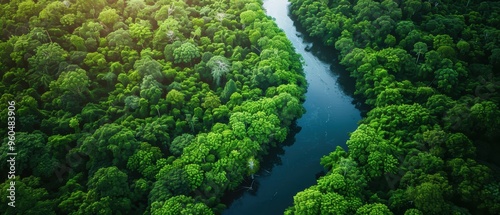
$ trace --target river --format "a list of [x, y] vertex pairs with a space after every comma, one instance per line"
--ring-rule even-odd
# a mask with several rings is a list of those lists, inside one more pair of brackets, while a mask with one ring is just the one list
[[253, 182], [248, 181], [241, 189], [228, 194], [223, 202], [231, 205], [222, 214], [227, 215], [266, 215], [283, 214], [284, 210], [293, 204], [293, 196], [298, 192], [316, 183], [316, 178], [324, 169], [320, 164], [320, 158], [334, 150], [337, 145], [346, 148], [345, 142], [348, 138], [348, 134], [356, 129], [357, 123], [361, 118], [360, 112], [355, 106], [351, 96], [354, 83], [349, 79], [347, 74], [339, 74], [341, 67], [335, 66], [336, 56], [322, 49], [320, 45], [304, 39], [303, 34], [298, 31], [292, 20], [288, 15], [288, 0], [264, 0], [264, 8], [269, 16], [273, 17], [278, 26], [283, 29], [289, 39], [293, 44], [297, 52], [302, 55], [305, 63], [304, 68], [308, 85], [304, 106], [307, 112], [297, 121], [296, 133], [286, 140], [284, 146], [274, 150], [263, 163], [260, 171]]

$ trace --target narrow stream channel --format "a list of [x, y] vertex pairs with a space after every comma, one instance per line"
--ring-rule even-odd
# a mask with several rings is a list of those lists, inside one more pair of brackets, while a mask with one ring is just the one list
[[[304, 41], [303, 35], [298, 31], [288, 14], [288, 0], [264, 0], [264, 8], [269, 16], [273, 17], [280, 28], [284, 30], [288, 38], [293, 44], [297, 52], [302, 55], [305, 63], [304, 68], [309, 87], [304, 105], [306, 112], [297, 122], [297, 126], [300, 130], [283, 145], [287, 145], [275, 152], [273, 164], [263, 164], [261, 170], [252, 185], [253, 189], [243, 188], [239, 191], [235, 191], [233, 195], [229, 194], [231, 204], [223, 214], [228, 215], [266, 215], [283, 214], [284, 210], [293, 204], [293, 196], [298, 192], [316, 183], [316, 177], [323, 169], [319, 162], [321, 157], [327, 154], [338, 146], [346, 147], [345, 143], [349, 133], [355, 130], [357, 123], [361, 118], [360, 113], [353, 103], [353, 98], [344, 92], [341, 82], [346, 78], [339, 78], [338, 69], [332, 65], [336, 56], [322, 52], [313, 46], [312, 42]], [[312, 48], [313, 52], [307, 51]]]

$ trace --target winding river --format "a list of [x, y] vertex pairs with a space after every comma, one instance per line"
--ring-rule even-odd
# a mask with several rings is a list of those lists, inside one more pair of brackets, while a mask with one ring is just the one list
[[321, 174], [324, 169], [320, 164], [320, 158], [334, 150], [337, 145], [346, 148], [345, 144], [349, 133], [355, 130], [357, 123], [361, 118], [360, 112], [355, 106], [351, 96], [354, 83], [347, 76], [346, 72], [339, 74], [342, 69], [335, 65], [336, 56], [322, 49], [320, 43], [316, 44], [304, 38], [303, 34], [298, 31], [292, 20], [288, 15], [288, 0], [264, 0], [264, 7], [268, 15], [274, 18], [278, 26], [285, 31], [288, 38], [293, 44], [297, 52], [302, 55], [305, 63], [304, 69], [309, 86], [304, 105], [306, 112], [297, 122], [295, 133], [285, 141], [284, 146], [277, 149], [271, 154], [261, 166], [261, 170], [253, 181], [247, 181], [241, 189], [227, 195], [223, 201], [229, 205], [223, 214], [227, 215], [266, 214], [283, 214], [284, 210], [293, 204], [293, 196], [298, 192], [316, 183], [316, 177]]

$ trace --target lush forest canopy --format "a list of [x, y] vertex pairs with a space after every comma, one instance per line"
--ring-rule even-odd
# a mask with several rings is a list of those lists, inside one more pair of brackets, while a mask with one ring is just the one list
[[286, 210], [287, 214], [500, 214], [500, 160], [498, 156], [500, 132], [500, 3], [495, 1], [410, 0], [406, 1], [388, 0], [291, 0], [291, 12], [310, 35], [319, 39], [326, 45], [336, 49], [341, 63], [356, 81], [356, 94], [365, 100], [371, 109], [347, 142], [348, 152], [339, 147], [320, 161], [329, 172], [315, 184], [294, 196], [294, 205]]
[[[10, 181], [4, 173], [0, 177], [0, 211], [11, 214], [218, 214], [225, 206], [219, 202], [225, 191], [236, 189], [245, 177], [249, 177], [258, 170], [262, 156], [285, 139], [294, 120], [304, 113], [302, 105], [306, 85], [300, 59], [285, 35], [263, 11], [259, 0], [129, 0], [16, 0], [0, 2], [0, 68], [1, 74], [0, 122], [7, 122], [9, 101], [16, 101], [16, 127], [16, 208], [8, 206], [8, 190]], [[0, 172], [8, 172], [8, 138], [2, 138]], [[8, 129], [1, 125], [0, 133], [7, 134]]]

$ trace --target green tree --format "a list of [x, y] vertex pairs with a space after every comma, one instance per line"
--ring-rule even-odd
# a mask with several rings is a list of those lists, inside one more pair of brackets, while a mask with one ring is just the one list
[[407, 190], [409, 197], [413, 200], [416, 207], [423, 212], [427, 214], [438, 214], [445, 211], [449, 211], [449, 205], [445, 201], [444, 191], [443, 188], [436, 184], [428, 182], [425, 182], [415, 187], [411, 187]]
[[457, 48], [458, 48], [461, 54], [467, 54], [470, 50], [470, 44], [467, 42], [463, 40], [460, 40], [457, 44]]
[[146, 178], [150, 180], [154, 179], [156, 172], [155, 164], [162, 156], [162, 152], [158, 147], [154, 147], [147, 143], [141, 143], [140, 149], [135, 152], [129, 159], [127, 163], [127, 168], [131, 170], [136, 171], [142, 174]]
[[181, 46], [173, 50], [174, 62], [177, 63], [192, 63], [193, 61], [201, 56], [198, 47], [197, 47], [193, 44], [189, 42], [184, 42]]
[[135, 23], [130, 24], [130, 29], [129, 27], [130, 34], [133, 39], [137, 41], [137, 44], [143, 47], [144, 47], [150, 43], [153, 37], [153, 33], [152, 26], [149, 21], [145, 20], [140, 20]]
[[87, 198], [83, 204], [79, 208], [78, 213], [111, 213], [111, 211], [119, 213], [124, 213], [130, 210], [130, 201], [129, 197], [130, 193], [128, 183], [128, 175], [114, 166], [110, 167], [105, 167], [98, 170], [90, 177], [87, 183], [89, 190], [87, 194]]
[[418, 42], [414, 44], [414, 48], [413, 50], [416, 54], [417, 52], [417, 58], [416, 62], [418, 63], [420, 55], [423, 54], [424, 54], [428, 51], [427, 48], [427, 44], [426, 44], [422, 42]]
[[167, 93], [166, 98], [166, 102], [170, 104], [174, 107], [181, 107], [183, 104], [185, 100], [185, 95], [182, 93], [174, 89], [173, 89]]
[[213, 77], [213, 79], [217, 86], [221, 85], [220, 84], [220, 79], [230, 71], [231, 67], [229, 60], [222, 56], [214, 56], [207, 62], [207, 66], [211, 69], [211, 73]]
[[82, 152], [83, 152], [90, 157], [89, 167], [95, 171], [99, 168], [105, 166], [114, 165], [120, 167], [125, 167], [128, 159], [132, 156], [138, 146], [137, 141], [132, 130], [116, 124], [106, 124], [98, 128], [91, 136], [87, 136], [83, 141], [81, 148]]
[[[69, 54], [60, 46], [56, 43], [50, 43], [48, 44], [44, 44], [36, 48], [36, 54], [28, 59], [29, 63], [29, 68], [30, 74], [29, 78], [34, 85], [34, 87], [37, 87], [36, 83], [41, 83], [35, 80], [41, 79], [46, 75], [52, 79], [56, 76], [56, 71], [58, 71], [59, 64], [65, 61]], [[47, 87], [46, 85], [41, 87]]]
[[39, 16], [40, 20], [45, 24], [49, 26], [56, 26], [60, 24], [60, 20], [63, 16], [64, 15], [67, 8], [64, 3], [59, 1], [49, 3], [40, 11]]
[[203, 100], [202, 107], [209, 109], [214, 109], [220, 106], [221, 104], [221, 102], [218, 96], [211, 92], [209, 92]]
[[103, 23], [107, 26], [110, 27], [117, 22], [120, 18], [120, 17], [117, 13], [116, 9], [112, 8], [107, 8], [103, 10], [102, 10], [99, 15], [98, 18], [99, 21]]
[[107, 62], [105, 57], [103, 54], [96, 52], [91, 52], [93, 53], [88, 53], [83, 61], [85, 65], [87, 65], [90, 69], [89, 71], [95, 74], [96, 73], [105, 69], [106, 69], [107, 65]]
[[143, 98], [147, 99], [149, 103], [153, 105], [158, 103], [161, 98], [163, 93], [161, 88], [161, 84], [157, 81], [155, 79], [152, 75], [146, 75], [143, 80], [141, 84], [140, 96]]
[[199, 215], [212, 215], [214, 214], [209, 207], [202, 203], [196, 203], [195, 200], [190, 197], [184, 195], [180, 195], [171, 198], [166, 201], [162, 205], [159, 201], [157, 204], [153, 204], [157, 207], [152, 208], [152, 215], [159, 215], [163, 214], [168, 215], [182, 214], [182, 215], [186, 214]]
[[240, 19], [242, 24], [247, 25], [251, 24], [255, 20], [257, 15], [256, 14], [255, 12], [251, 10], [249, 10], [242, 12], [240, 15]]
[[230, 99], [231, 95], [237, 91], [237, 87], [235, 82], [231, 79], [226, 83], [226, 84], [223, 91], [222, 90], [221, 97], [224, 102], [226, 102]]
[[439, 47], [444, 46], [450, 46], [450, 47], [454, 46], [453, 39], [453, 38], [448, 35], [444, 34], [445, 35], [442, 34], [435, 36], [433, 40], [433, 47], [436, 51]]
[[437, 81], [437, 85], [438, 89], [442, 90], [443, 92], [448, 93], [458, 84], [458, 75], [459, 75], [455, 70], [448, 68], [444, 69], [440, 69], [435, 72], [435, 78]]
[[391, 215], [393, 214], [386, 205], [379, 203], [376, 203], [372, 204], [368, 204], [364, 205], [358, 209], [357, 208], [356, 215], [369, 215], [373, 214], [382, 215]]
[[110, 33], [106, 36], [107, 42], [108, 40], [108, 45], [112, 47], [113, 48], [117, 48], [121, 50], [125, 47], [134, 47], [134, 44], [131, 36], [129, 30], [125, 30], [121, 28], [117, 30]]
[[[32, 176], [21, 178], [16, 174], [15, 187], [15, 197], [16, 197], [14, 207], [9, 206], [8, 203], [11, 202], [9, 198], [2, 198], [1, 203], [0, 209], [6, 214], [37, 214], [41, 213], [48, 214], [55, 214], [54, 201], [50, 199], [49, 194], [46, 188], [43, 188], [41, 179], [37, 177]], [[9, 189], [12, 189], [10, 180], [7, 180], [0, 185], [0, 194], [7, 197], [11, 195]]]
[[85, 45], [85, 40], [82, 38], [76, 35], [71, 35], [70, 40], [71, 43], [74, 47], [75, 45], [76, 50], [81, 51], [87, 51], [87, 49]]
[[89, 179], [87, 186], [98, 194], [98, 196], [105, 197], [113, 197], [126, 196], [128, 192], [129, 188], [128, 183], [128, 178], [127, 174], [121, 171], [116, 167], [112, 166], [112, 167], [101, 168], [92, 175]]
[[[322, 193], [317, 190], [316, 190], [314, 186], [312, 186], [298, 193], [294, 196], [294, 199], [293, 214], [321, 214], [321, 205]], [[287, 214], [291, 214], [293, 213], [289, 213]]]
[[146, 77], [147, 75], [151, 75], [154, 79], [158, 81], [162, 81], [164, 77], [162, 70], [163, 67], [162, 64], [148, 56], [145, 56], [135, 62], [134, 67], [139, 73], [142, 77]]
[[169, 147], [169, 151], [174, 155], [176, 156], [180, 156], [182, 153], [184, 148], [185, 148], [193, 142], [195, 138], [193, 135], [189, 134], [184, 134], [180, 136], [175, 137]]
[[[20, 132], [16, 132], [16, 137], [15, 142], [17, 147], [15, 147], [17, 153], [19, 153], [15, 158], [16, 162], [16, 166], [15, 173], [16, 177], [21, 175], [30, 173], [38, 167], [42, 170], [35, 175], [44, 174], [52, 174], [54, 170], [53, 162], [54, 160], [49, 158], [48, 149], [46, 146], [47, 138], [45, 134], [39, 131], [36, 131], [32, 133]], [[0, 147], [0, 151], [3, 153], [0, 157], [5, 160], [9, 160], [9, 155], [7, 154], [9, 151], [9, 147], [8, 142], [9, 140], [6, 136], [3, 140], [3, 144]], [[4, 161], [0, 166], [7, 171], [9, 163]], [[36, 154], [32, 154], [33, 150], [37, 152]], [[44, 169], [46, 164], [48, 165], [46, 169]]]
[[90, 81], [88, 76], [87, 75], [85, 70], [81, 69], [75, 69], [77, 70], [66, 72], [62, 72], [61, 74], [57, 80], [54, 84], [53, 86], [51, 83], [51, 88], [53, 88], [52, 86], [56, 87], [65, 92], [71, 92], [71, 93], [79, 96], [82, 97], [85, 92], [88, 92], [88, 88], [90, 85]]

